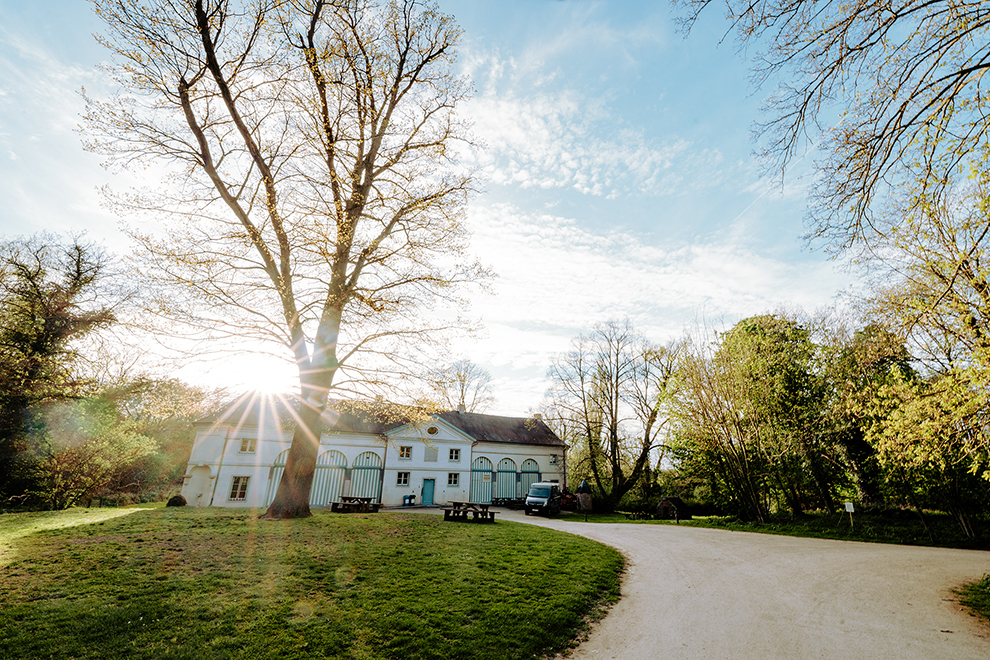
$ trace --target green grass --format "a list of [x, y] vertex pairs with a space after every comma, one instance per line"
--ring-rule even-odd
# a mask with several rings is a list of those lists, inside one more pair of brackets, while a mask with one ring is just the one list
[[960, 595], [960, 603], [966, 607], [970, 608], [974, 613], [989, 621], [990, 621], [990, 574], [986, 574], [981, 580], [963, 587], [956, 592]]
[[[696, 517], [690, 520], [679, 521], [681, 526], [712, 528], [803, 537], [869, 542], [985, 550], [990, 550], [990, 540], [986, 538], [966, 538], [950, 515], [934, 512], [925, 513], [932, 533], [931, 539], [916, 514], [910, 511], [854, 512], [851, 526], [848, 513], [811, 513], [798, 517], [779, 515], [765, 523], [743, 521], [731, 516]], [[670, 520], [628, 521], [623, 513], [609, 514], [589, 514], [588, 523], [669, 524], [678, 524]], [[568, 520], [584, 521], [584, 514], [573, 514]]]
[[531, 658], [572, 645], [589, 616], [617, 598], [622, 559], [618, 552], [589, 540], [536, 527], [502, 521], [494, 525], [444, 523], [439, 517], [397, 513], [351, 516], [319, 512], [310, 519], [262, 522], [254, 512], [208, 509], [142, 507], [121, 509], [76, 509], [65, 512], [0, 515], [0, 658]]

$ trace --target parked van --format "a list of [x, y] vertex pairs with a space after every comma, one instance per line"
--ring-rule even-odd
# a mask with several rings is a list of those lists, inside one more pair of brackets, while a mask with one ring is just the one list
[[532, 515], [532, 513], [544, 513], [549, 516], [560, 512], [561, 506], [561, 491], [558, 483], [546, 482], [538, 482], [531, 485], [528, 493], [525, 499], [525, 511], [526, 515]]

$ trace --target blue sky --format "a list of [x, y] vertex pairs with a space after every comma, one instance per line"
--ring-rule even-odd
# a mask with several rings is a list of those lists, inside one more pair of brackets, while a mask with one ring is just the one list
[[[471, 156], [483, 174], [483, 192], [472, 199], [469, 211], [475, 254], [499, 274], [491, 294], [473, 294], [471, 315], [484, 321], [484, 335], [455, 345], [455, 351], [492, 371], [499, 403], [494, 412], [519, 415], [541, 403], [550, 355], [567, 349], [571, 339], [603, 320], [628, 318], [647, 338], [664, 342], [702, 323], [721, 325], [783, 306], [812, 309], [829, 304], [852, 280], [820, 251], [810, 251], [801, 239], [810, 156], [787, 175], [783, 189], [762, 175], [752, 154], [751, 127], [765, 93], [750, 87], [745, 54], [738, 54], [720, 15], [710, 12], [686, 40], [678, 31], [666, 2], [566, 0], [440, 1], [441, 9], [454, 15], [465, 32], [458, 65], [473, 79], [477, 94], [462, 110], [487, 148]], [[121, 253], [128, 249], [115, 218], [99, 207], [98, 186], [125, 188], [141, 180], [101, 170], [98, 157], [84, 152], [75, 128], [82, 110], [81, 86], [98, 95], [111, 91], [95, 66], [105, 56], [91, 35], [101, 27], [84, 0], [32, 3], [1, 0], [0, 5], [0, 164], [0, 235], [87, 230], [88, 236]], [[260, 370], [248, 360], [203, 372], [189, 371], [187, 378], [234, 385]], [[291, 381], [292, 371], [273, 364], [267, 382]]]

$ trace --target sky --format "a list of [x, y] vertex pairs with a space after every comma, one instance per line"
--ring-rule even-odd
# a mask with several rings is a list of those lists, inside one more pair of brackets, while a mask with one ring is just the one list
[[[813, 310], [836, 303], [837, 296], [855, 283], [848, 271], [803, 240], [806, 197], [814, 154], [798, 162], [782, 178], [765, 175], [753, 154], [752, 128], [769, 89], [750, 85], [747, 53], [738, 52], [722, 16], [712, 10], [684, 37], [667, 3], [651, 1], [594, 2], [589, 0], [440, 0], [440, 9], [453, 15], [464, 31], [457, 67], [472, 80], [476, 93], [460, 110], [486, 148], [470, 156], [481, 174], [481, 189], [467, 207], [473, 254], [499, 274], [489, 292], [469, 291], [471, 317], [482, 321], [482, 335], [454, 342], [453, 351], [491, 371], [497, 404], [488, 412], [519, 416], [538, 408], [547, 388], [546, 372], [553, 354], [567, 351], [573, 339], [603, 321], [627, 319], [647, 339], [662, 343], [704, 326], [726, 328], [742, 318], [782, 308]], [[0, 239], [46, 231], [64, 234], [85, 230], [86, 237], [121, 255], [130, 249], [116, 217], [100, 206], [100, 186], [121, 190], [144, 183], [139, 175], [106, 172], [97, 156], [84, 151], [77, 130], [83, 108], [80, 89], [99, 95], [113, 92], [97, 65], [108, 58], [92, 37], [102, 27], [85, 0], [55, 0], [43, 3], [0, 0]], [[219, 365], [192, 366], [178, 374], [189, 380], [235, 388], [292, 385], [293, 367], [251, 355]]]

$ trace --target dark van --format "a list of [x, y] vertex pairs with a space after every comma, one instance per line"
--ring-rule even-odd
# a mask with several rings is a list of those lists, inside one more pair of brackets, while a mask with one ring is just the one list
[[539, 513], [543, 513], [549, 516], [560, 512], [561, 506], [561, 491], [558, 483], [546, 482], [539, 482], [531, 485], [528, 493], [525, 499], [525, 511], [526, 515], [532, 515], [534, 512]]

